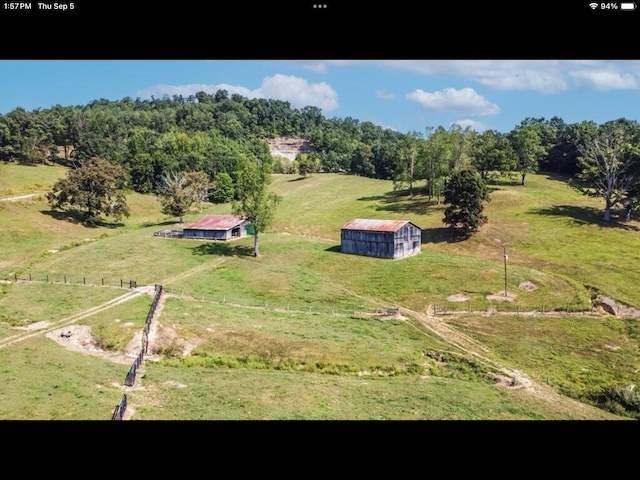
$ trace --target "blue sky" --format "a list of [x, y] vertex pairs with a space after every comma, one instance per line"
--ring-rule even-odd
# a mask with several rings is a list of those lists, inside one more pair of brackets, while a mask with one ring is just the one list
[[568, 123], [590, 120], [598, 124], [624, 117], [630, 120], [640, 120], [640, 61], [636, 60], [283, 60], [0, 60], [0, 114], [5, 114], [18, 107], [28, 110], [49, 108], [55, 105], [83, 105], [98, 99], [118, 100], [125, 97], [145, 99], [177, 94], [188, 96], [199, 91], [215, 93], [219, 88], [248, 97], [271, 98], [287, 101], [296, 108], [312, 105], [320, 108], [325, 117], [353, 118], [402, 132], [416, 131], [424, 133], [427, 127], [449, 127], [454, 123], [480, 131], [492, 129], [507, 133], [527, 117], [550, 119], [556, 115]]

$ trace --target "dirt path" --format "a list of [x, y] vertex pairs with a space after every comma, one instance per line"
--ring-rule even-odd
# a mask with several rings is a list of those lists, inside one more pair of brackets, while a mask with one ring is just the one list
[[56, 333], [57, 337], [64, 338], [59, 335], [78, 321], [136, 297], [145, 294], [153, 294], [156, 286], [141, 286], [98, 306], [90, 308], [84, 311], [54, 322], [38, 322], [25, 327], [18, 328], [26, 331], [0, 340], [0, 349], [35, 336], [52, 333]]
[[0, 197], [0, 201], [16, 201], [33, 197], [45, 194], [43, 192], [41, 193], [37, 193], [23, 194], [4, 197]]

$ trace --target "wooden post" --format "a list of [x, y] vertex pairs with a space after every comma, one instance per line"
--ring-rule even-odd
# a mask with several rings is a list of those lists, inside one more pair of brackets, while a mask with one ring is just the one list
[[83, 285], [86, 285], [86, 277], [83, 277]]
[[29, 280], [31, 283], [32, 279], [31, 274], [29, 272]]
[[102, 278], [101, 281], [102, 286], [104, 286], [104, 278]]
[[64, 283], [66, 284], [67, 283], [66, 279], [66, 275], [64, 275]]

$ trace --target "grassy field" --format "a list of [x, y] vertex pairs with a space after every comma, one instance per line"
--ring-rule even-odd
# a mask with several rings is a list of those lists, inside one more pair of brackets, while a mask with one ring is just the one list
[[[122, 294], [121, 282], [136, 281], [138, 285], [162, 284], [168, 296], [158, 321], [171, 332], [158, 360], [145, 362], [140, 381], [144, 389], [122, 387], [128, 366], [78, 352], [70, 352], [41, 335], [0, 350], [0, 382], [13, 387], [0, 395], [0, 418], [75, 419], [108, 419], [123, 390], [127, 392], [133, 419], [601, 419], [634, 417], [633, 411], [575, 406], [572, 401], [548, 402], [522, 389], [497, 385], [498, 364], [515, 369], [569, 397], [593, 404], [598, 393], [607, 388], [623, 389], [636, 383], [640, 361], [638, 320], [601, 316], [526, 317], [515, 314], [532, 310], [589, 310], [593, 293], [604, 294], [630, 306], [640, 307], [639, 221], [602, 223], [599, 200], [585, 197], [570, 188], [564, 178], [530, 175], [525, 186], [507, 183], [492, 185], [491, 201], [485, 207], [490, 221], [471, 239], [456, 242], [442, 223], [444, 205], [431, 204], [424, 195], [393, 191], [392, 182], [337, 174], [319, 174], [304, 178], [277, 174], [271, 188], [284, 197], [270, 231], [260, 234], [261, 258], [252, 257], [252, 237], [226, 242], [205, 242], [153, 237], [154, 230], [180, 227], [164, 215], [154, 197], [129, 193], [132, 216], [97, 228], [85, 228], [50, 210], [42, 196], [0, 204], [0, 278], [7, 281], [0, 284], [0, 338], [12, 335], [17, 327], [48, 319], [53, 322]], [[387, 260], [340, 254], [340, 226], [355, 217], [406, 219], [423, 228], [422, 253], [405, 259]], [[146, 295], [83, 319], [103, 346], [113, 352], [124, 349], [144, 322], [151, 299]], [[482, 358], [437, 336], [414, 317], [396, 318], [373, 315], [397, 305], [420, 314], [437, 305], [452, 310], [484, 312], [493, 307], [513, 315], [460, 314], [443, 316], [440, 321], [481, 345]], [[58, 167], [25, 167], [1, 164], [3, 195], [44, 191], [62, 174]], [[516, 299], [504, 303], [486, 297], [504, 290], [503, 248], [509, 253], [507, 287]], [[206, 213], [230, 213], [230, 205], [209, 205], [184, 217], [189, 222]], [[449, 298], [464, 293], [469, 299], [462, 304]], [[518, 288], [523, 281], [536, 285], [534, 291]], [[183, 356], [186, 343], [193, 347]]]

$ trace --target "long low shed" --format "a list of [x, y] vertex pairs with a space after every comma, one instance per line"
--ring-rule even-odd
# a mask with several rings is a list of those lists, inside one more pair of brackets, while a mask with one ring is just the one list
[[383, 258], [401, 258], [420, 252], [422, 235], [421, 228], [407, 220], [361, 219], [354, 219], [341, 226], [341, 251], [345, 253], [362, 255]]
[[231, 215], [212, 215], [204, 215], [201, 219], [193, 223], [188, 224], [183, 227], [183, 238], [193, 238], [223, 240], [228, 240], [233, 238], [247, 236], [247, 231], [248, 221], [242, 217]]

